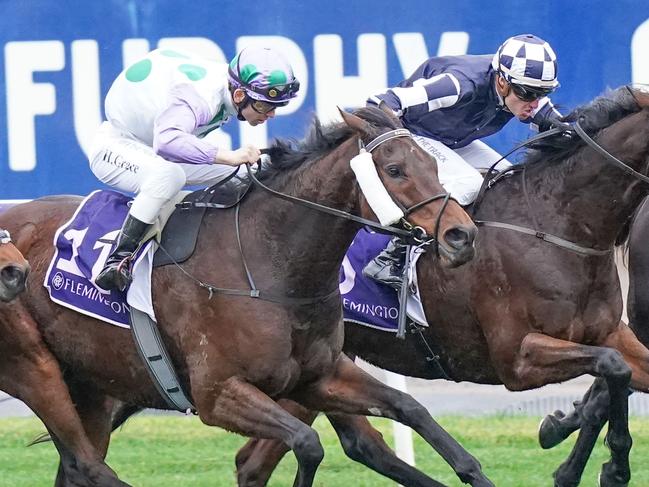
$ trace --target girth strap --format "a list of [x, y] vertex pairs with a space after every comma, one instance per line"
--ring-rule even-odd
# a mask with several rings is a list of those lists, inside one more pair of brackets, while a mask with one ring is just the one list
[[145, 313], [131, 306], [130, 311], [132, 332], [139, 354], [143, 360], [151, 378], [158, 391], [171, 408], [184, 412], [194, 412], [196, 408], [184, 393], [175, 372], [173, 365], [162, 340], [156, 323]]

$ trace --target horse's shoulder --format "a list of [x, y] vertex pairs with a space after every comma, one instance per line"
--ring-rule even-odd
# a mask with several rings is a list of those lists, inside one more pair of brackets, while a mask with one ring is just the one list
[[71, 195], [63, 194], [61, 195], [50, 195], [38, 198], [31, 201], [31, 203], [55, 203], [64, 204], [66, 203], [79, 205], [84, 198], [84, 196], [76, 195]]
[[16, 209], [21, 209], [22, 211], [35, 217], [47, 213], [50, 217], [55, 218], [59, 215], [68, 215], [75, 210], [80, 205], [84, 198], [83, 196], [73, 195], [50, 195], [35, 199], [21, 205], [17, 205]]
[[64, 221], [68, 220], [83, 200], [83, 196], [69, 195], [55, 195], [53, 196], [46, 196], [12, 206], [2, 213], [0, 220], [0, 228], [6, 221], [6, 226], [12, 230], [12, 237], [15, 240], [19, 238], [19, 234], [31, 235], [37, 227], [40, 233], [52, 226], [58, 227]]

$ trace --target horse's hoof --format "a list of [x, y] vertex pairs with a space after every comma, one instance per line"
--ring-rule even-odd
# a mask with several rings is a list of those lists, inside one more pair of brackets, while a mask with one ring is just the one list
[[86, 482], [79, 485], [90, 485], [94, 487], [131, 487], [131, 485], [120, 480], [112, 469], [104, 463], [90, 466], [82, 471], [86, 477]]
[[485, 477], [476, 481], [471, 483], [471, 487], [495, 487], [495, 484]]
[[576, 487], [580, 484], [581, 476], [580, 474], [575, 475], [568, 467], [566, 463], [564, 463], [553, 473], [554, 487]]
[[555, 411], [555, 413], [546, 416], [540, 423], [538, 429], [538, 435], [540, 446], [544, 449], [549, 449], [561, 443], [567, 437], [561, 434], [560, 420], [563, 416], [562, 411]]
[[598, 477], [598, 487], [628, 487], [630, 479], [630, 474], [622, 476], [613, 471], [613, 467], [611, 467], [609, 463], [604, 464], [600, 473]]
[[579, 483], [579, 481], [575, 482], [570, 482], [560, 481], [555, 478], [554, 483], [554, 487], [578, 487]]

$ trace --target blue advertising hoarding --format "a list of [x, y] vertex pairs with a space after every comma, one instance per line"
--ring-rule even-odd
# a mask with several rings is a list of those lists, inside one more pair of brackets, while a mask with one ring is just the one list
[[[150, 49], [161, 46], [175, 46], [192, 49], [214, 58], [228, 60], [244, 45], [258, 41], [281, 49], [293, 63], [302, 86], [299, 98], [265, 126], [253, 128], [233, 121], [217, 134], [219, 143], [236, 147], [245, 142], [263, 146], [274, 137], [302, 137], [314, 113], [326, 120], [335, 116], [337, 105], [348, 109], [364, 105], [365, 99], [408, 76], [426, 57], [439, 54], [484, 54], [493, 52], [510, 35], [531, 32], [549, 41], [558, 55], [560, 87], [552, 100], [566, 110], [591, 99], [607, 88], [631, 82], [649, 82], [649, 2], [642, 0], [564, 2], [555, 0], [533, 3], [512, 0], [496, 2], [463, 1], [447, 2], [425, 0], [400, 2], [374, 0], [313, 2], [293, 0], [254, 2], [199, 0], [190, 3], [167, 0], [3, 1], [0, 25], [2, 75], [0, 82], [0, 164], [0, 199], [25, 199], [60, 193], [86, 194], [102, 186], [89, 170], [85, 155], [103, 115], [103, 99], [116, 73]], [[502, 153], [529, 134], [527, 127], [514, 121], [502, 132], [486, 141]]]

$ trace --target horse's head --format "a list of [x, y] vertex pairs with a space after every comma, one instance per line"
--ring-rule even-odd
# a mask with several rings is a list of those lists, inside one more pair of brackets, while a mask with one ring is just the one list
[[18, 249], [11, 243], [10, 233], [5, 230], [0, 229], [0, 301], [8, 302], [12, 300], [25, 289], [25, 282], [30, 269], [29, 263], [25, 259]]
[[[403, 210], [405, 215], [401, 222], [406, 228], [420, 227], [426, 235], [421, 235], [421, 240], [437, 239], [438, 251], [443, 264], [452, 267], [461, 265], [472, 259], [475, 253], [474, 244], [477, 228], [469, 217], [455, 200], [449, 198], [438, 179], [436, 161], [420, 147], [411, 137], [397, 136], [379, 144], [371, 153], [378, 174], [391, 199]], [[341, 111], [345, 123], [355, 131], [365, 143], [369, 143], [384, 134], [401, 127], [400, 121], [389, 112], [373, 108], [363, 108], [352, 114]], [[362, 196], [361, 208], [364, 217], [374, 219], [376, 218], [365, 196]]]

